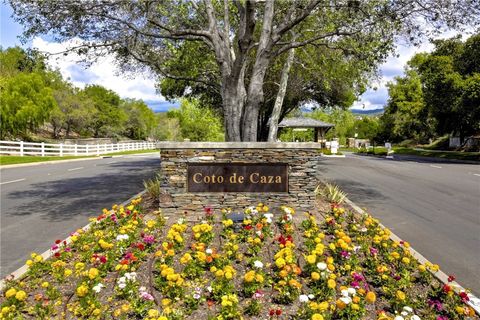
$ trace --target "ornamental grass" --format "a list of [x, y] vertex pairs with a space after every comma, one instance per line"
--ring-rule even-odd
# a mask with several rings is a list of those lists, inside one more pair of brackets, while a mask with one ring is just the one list
[[93, 219], [89, 230], [77, 230], [71, 236], [71, 242], [57, 241], [52, 245], [53, 255], [48, 261], [33, 252], [27, 263], [29, 269], [24, 279], [8, 281], [0, 299], [2, 319], [142, 319], [155, 320], [178, 319], [393, 319], [479, 319], [467, 304], [468, 297], [465, 292], [455, 293], [450, 285], [439, 282], [432, 274], [439, 266], [430, 264], [421, 265], [411, 256], [408, 242], [395, 242], [390, 239], [390, 231], [381, 227], [378, 220], [367, 214], [360, 216], [334, 203], [329, 212], [300, 214], [286, 206], [273, 210], [262, 204], [246, 208], [243, 221], [232, 221], [230, 209], [217, 212], [207, 208], [196, 221], [163, 216], [160, 212], [144, 211], [141, 199], [136, 199], [126, 207], [116, 206]]

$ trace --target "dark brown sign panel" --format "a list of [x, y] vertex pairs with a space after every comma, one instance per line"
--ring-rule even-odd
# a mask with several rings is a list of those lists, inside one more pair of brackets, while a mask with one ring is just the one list
[[188, 164], [187, 174], [188, 178], [187, 191], [190, 192], [288, 192], [288, 165], [283, 163], [254, 164], [220, 163], [211, 163], [209, 164], [201, 163], [195, 164]]

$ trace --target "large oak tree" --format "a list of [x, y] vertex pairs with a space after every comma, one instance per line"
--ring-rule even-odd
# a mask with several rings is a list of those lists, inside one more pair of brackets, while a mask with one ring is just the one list
[[[362, 0], [293, 0], [289, 1], [207, 0], [188, 1], [174, 0], [105, 1], [101, 0], [70, 1], [9, 0], [16, 16], [26, 28], [25, 37], [49, 33], [60, 41], [72, 39], [77, 37], [85, 41], [76, 48], [81, 52], [94, 48], [104, 53], [116, 53], [124, 67], [131, 66], [132, 60], [150, 68], [164, 77], [182, 80], [186, 76], [164, 72], [172, 50], [187, 41], [198, 41], [204, 44], [206, 53], [214, 56], [220, 75], [220, 92], [225, 121], [226, 139], [230, 141], [257, 141], [258, 120], [264, 96], [264, 82], [268, 68], [276, 58], [292, 49], [305, 46], [324, 47], [335, 47], [336, 43], [361, 42], [372, 44], [373, 49], [368, 53], [382, 55], [392, 50], [392, 43], [398, 34], [408, 34], [413, 41], [419, 38], [425, 23], [431, 25], [434, 29], [443, 23], [451, 27], [478, 23], [480, 8], [475, 0]], [[191, 80], [208, 82], [208, 78], [199, 77]]]

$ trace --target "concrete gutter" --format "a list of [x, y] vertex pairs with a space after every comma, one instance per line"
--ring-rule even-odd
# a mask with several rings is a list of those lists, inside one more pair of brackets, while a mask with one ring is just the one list
[[[19, 280], [25, 277], [29, 267], [25, 264], [10, 274], [0, 281], [0, 292], [4, 290], [7, 280]], [[133, 200], [145, 194], [147, 190], [143, 190], [143, 191], [137, 194], [120, 204], [120, 206], [125, 206], [129, 204]], [[41, 254], [42, 258], [43, 256], [43, 260], [48, 260], [53, 256], [54, 252], [50, 248]], [[82, 228], [82, 230], [86, 231], [90, 228], [92, 224], [97, 222], [91, 222]], [[71, 235], [62, 241], [66, 241], [67, 244], [71, 243]], [[112, 209], [109, 213], [113, 213]]]
[[[437, 279], [444, 284], [451, 286], [456, 293], [466, 292], [468, 291], [455, 281], [451, 282], [448, 282], [448, 275], [440, 270], [433, 272], [429, 270], [433, 275]], [[474, 309], [478, 316], [480, 314], [480, 299], [474, 295], [470, 293], [468, 293], [469, 300], [467, 304]], [[411, 247], [409, 247], [409, 250], [412, 255], [419, 263], [424, 264], [430, 261], [417, 251]], [[347, 198], [345, 198], [345, 202], [360, 215], [368, 214], [366, 212], [353, 202]], [[399, 242], [403, 240], [389, 229], [390, 231], [390, 239], [394, 241]], [[380, 223], [380, 227], [384, 229], [388, 229], [384, 225]]]

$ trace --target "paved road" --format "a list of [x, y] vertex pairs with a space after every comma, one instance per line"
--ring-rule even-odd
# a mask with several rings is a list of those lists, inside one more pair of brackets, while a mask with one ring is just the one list
[[30, 253], [34, 251], [41, 253], [51, 246], [56, 239], [64, 239], [73, 231], [87, 224], [88, 218], [99, 215], [102, 209], [116, 203], [121, 203], [137, 193], [143, 190], [143, 180], [153, 176], [154, 172], [159, 168], [160, 160], [157, 154], [128, 155], [120, 158], [107, 158], [95, 160], [80, 161], [4, 169], [0, 171], [1, 208], [0, 219], [0, 278], [22, 266]]
[[333, 158], [322, 160], [320, 168], [323, 179], [337, 183], [349, 194], [349, 198], [372, 214], [404, 240], [409, 241], [413, 247], [431, 261], [439, 264], [442, 270], [448, 274], [455, 274], [459, 283], [467, 288], [471, 288], [476, 295], [480, 295], [480, 165], [394, 160], [363, 156], [347, 155], [347, 158]]

